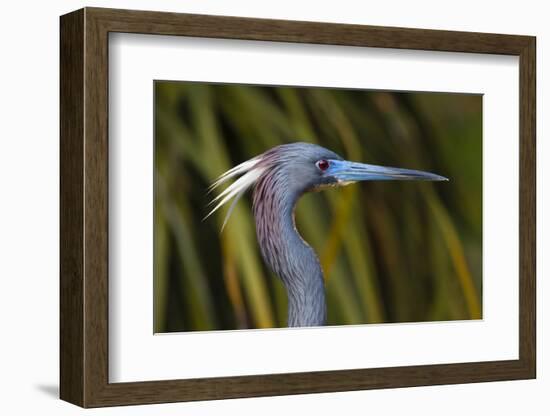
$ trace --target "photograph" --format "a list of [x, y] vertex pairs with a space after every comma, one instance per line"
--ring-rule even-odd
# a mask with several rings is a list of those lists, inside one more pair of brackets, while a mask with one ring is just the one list
[[154, 333], [282, 328], [482, 320], [482, 110], [483, 94], [347, 89], [316, 86], [253, 85], [164, 80], [154, 80]]

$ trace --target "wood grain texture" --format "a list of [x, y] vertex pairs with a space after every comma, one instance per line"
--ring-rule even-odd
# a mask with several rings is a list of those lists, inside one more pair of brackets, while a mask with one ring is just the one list
[[[61, 343], [61, 398], [84, 407], [90, 407], [341, 391], [534, 378], [536, 373], [535, 293], [535, 37], [350, 25], [105, 9], [87, 8], [61, 17]], [[283, 374], [126, 383], [108, 383], [108, 50], [108, 32], [117, 32], [354, 46], [515, 55], [520, 57], [520, 252], [520, 340], [518, 360]]]
[[529, 42], [530, 37], [481, 33], [401, 28], [297, 21], [186, 14], [159, 12], [118, 10], [114, 9], [86, 8], [87, 13], [93, 14], [93, 18], [100, 21], [104, 29], [113, 32], [137, 33], [215, 38], [240, 39], [353, 46], [446, 51], [518, 55]]
[[536, 41], [534, 37], [523, 50], [520, 55], [520, 102], [519, 106], [520, 122], [520, 183], [519, 187], [520, 203], [519, 211], [520, 222], [519, 226], [520, 234], [520, 265], [519, 274], [520, 282], [519, 293], [520, 315], [519, 319], [520, 353], [520, 359], [528, 369], [532, 378], [536, 378], [536, 216]]
[[84, 258], [85, 318], [85, 355], [86, 371], [84, 381], [85, 407], [96, 402], [108, 380], [108, 199], [108, 33], [100, 27], [100, 22], [85, 10], [85, 60], [84, 75], [85, 85], [84, 98], [85, 102], [84, 153], [85, 166], [84, 177], [85, 194], [84, 199], [84, 234], [85, 254]]
[[83, 154], [84, 122], [83, 105], [84, 81], [83, 77], [84, 59], [84, 12], [80, 10], [61, 19], [60, 26], [60, 159], [60, 378], [60, 398], [82, 406], [84, 404], [83, 379], [85, 371], [83, 356], [84, 342], [84, 323], [83, 306], [84, 302], [83, 273], [84, 238], [83, 217], [84, 213], [82, 207], [84, 191], [83, 182], [83, 171], [84, 161]]

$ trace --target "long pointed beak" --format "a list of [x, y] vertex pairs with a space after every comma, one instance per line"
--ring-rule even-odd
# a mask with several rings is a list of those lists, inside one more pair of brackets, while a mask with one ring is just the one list
[[355, 162], [336, 160], [330, 160], [330, 166], [326, 173], [336, 178], [339, 183], [347, 183], [360, 181], [401, 180], [439, 181], [448, 181], [448, 178], [432, 173], [422, 171], [398, 168], [364, 164]]

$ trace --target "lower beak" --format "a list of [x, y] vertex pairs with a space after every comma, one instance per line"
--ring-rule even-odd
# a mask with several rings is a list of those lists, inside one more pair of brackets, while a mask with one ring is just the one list
[[422, 171], [398, 168], [373, 165], [359, 163], [346, 161], [335, 161], [331, 161], [330, 174], [336, 178], [340, 182], [346, 182], [388, 180], [408, 180], [431, 181], [448, 181], [448, 178], [432, 173]]

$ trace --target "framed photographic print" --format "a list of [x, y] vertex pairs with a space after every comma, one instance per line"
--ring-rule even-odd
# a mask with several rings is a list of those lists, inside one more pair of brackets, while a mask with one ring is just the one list
[[535, 378], [535, 37], [91, 8], [61, 16], [61, 399], [86, 407], [92, 407]]

